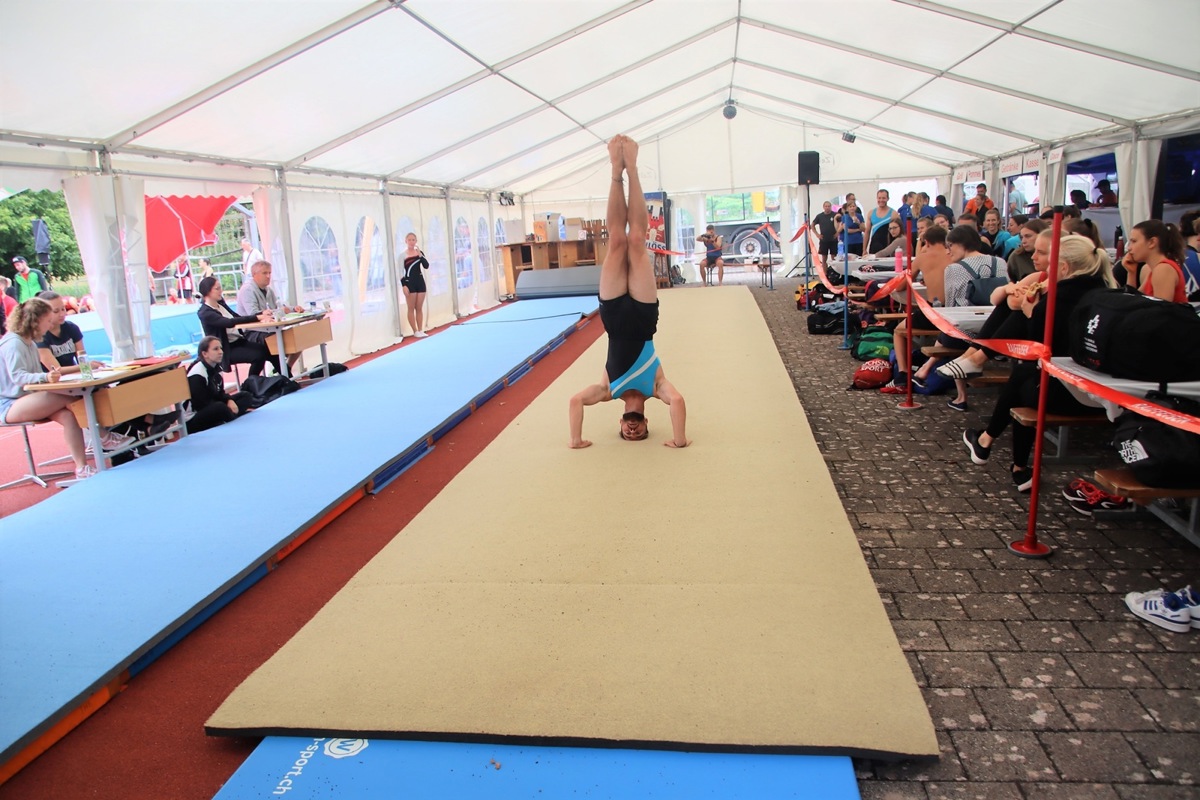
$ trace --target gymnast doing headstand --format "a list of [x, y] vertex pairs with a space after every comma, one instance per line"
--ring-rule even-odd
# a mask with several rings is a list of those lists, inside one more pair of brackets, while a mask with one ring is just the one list
[[[582, 438], [584, 407], [615, 399], [624, 400], [625, 410], [620, 421], [619, 434], [624, 440], [637, 441], [649, 437], [644, 405], [648, 397], [656, 397], [668, 406], [673, 435], [664, 442], [665, 446], [681, 448], [691, 443], [686, 437], [686, 409], [683, 397], [665, 377], [653, 344], [659, 313], [656, 281], [646, 243], [649, 219], [637, 169], [638, 145], [626, 136], [617, 135], [608, 144], [612, 173], [607, 209], [608, 251], [602, 265], [599, 285], [600, 317], [608, 336], [608, 354], [602, 381], [586, 388], [571, 398], [569, 405], [570, 448], [589, 447], [593, 443]], [[628, 202], [623, 191], [623, 173], [629, 176]]]

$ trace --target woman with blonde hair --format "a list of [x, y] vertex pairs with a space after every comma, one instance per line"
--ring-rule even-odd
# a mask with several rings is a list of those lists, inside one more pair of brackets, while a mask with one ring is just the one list
[[[1116, 288], [1109, 260], [1103, 250], [1083, 236], [1069, 234], [1061, 239], [1059, 246], [1058, 276], [1052, 347], [1052, 355], [1067, 355], [1069, 350], [1069, 325], [1072, 313], [1088, 293], [1098, 289]], [[962, 437], [974, 464], [985, 465], [995, 441], [1011, 423], [1010, 410], [1017, 407], [1037, 407], [1041, 374], [1035, 361], [1019, 361], [1015, 365], [1007, 383], [1001, 390], [987, 427], [983, 430], [967, 429]], [[1045, 283], [1040, 281], [1028, 285], [1020, 299], [1020, 314], [1013, 314], [1006, 325], [1005, 338], [1043, 342], [1046, 322]], [[1035, 440], [1035, 429], [1017, 425], [1013, 432], [1012, 478], [1019, 492], [1028, 492], [1032, 485], [1032, 472], [1028, 464]], [[1050, 381], [1046, 400], [1048, 413], [1077, 414], [1086, 410], [1059, 381]], [[1034, 252], [1035, 264], [1040, 272], [1049, 270], [1053, 230], [1047, 230], [1038, 235]]]
[[96, 470], [87, 463], [82, 430], [69, 406], [73, 400], [71, 396], [56, 392], [28, 392], [25, 387], [32, 384], [57, 383], [60, 377], [59, 369], [44, 371], [37, 350], [37, 344], [56, 320], [50, 304], [43, 300], [35, 298], [26, 301], [13, 310], [7, 319], [8, 332], [0, 339], [0, 420], [9, 423], [55, 421], [61, 425], [75, 468], [75, 478], [80, 479], [90, 477]]

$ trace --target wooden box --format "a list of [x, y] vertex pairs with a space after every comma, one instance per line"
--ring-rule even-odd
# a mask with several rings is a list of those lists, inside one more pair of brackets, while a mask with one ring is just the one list
[[[299, 353], [308, 348], [332, 341], [331, 319], [327, 316], [321, 319], [307, 322], [287, 328], [283, 331], [284, 345], [287, 355]], [[278, 355], [277, 336], [273, 333], [268, 333], [266, 341], [269, 352], [273, 355]]]
[[[93, 396], [98, 425], [108, 427], [146, 415], [190, 398], [185, 368], [176, 367], [94, 391]], [[70, 405], [81, 427], [86, 429], [88, 425], [85, 405], [82, 397]]]

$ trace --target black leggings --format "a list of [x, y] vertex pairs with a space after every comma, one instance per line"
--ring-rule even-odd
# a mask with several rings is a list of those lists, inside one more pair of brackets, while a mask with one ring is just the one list
[[[1038, 407], [1040, 372], [1035, 362], [1022, 361], [1015, 364], [1009, 379], [1001, 389], [986, 431], [993, 440], [1001, 435], [1011, 422], [1010, 409], [1020, 407]], [[1084, 413], [1090, 409], [1074, 398], [1062, 383], [1055, 379], [1049, 379], [1046, 409], [1047, 413], [1058, 414], [1073, 414]], [[1013, 465], [1026, 468], [1035, 443], [1036, 428], [1016, 425], [1013, 434]]]
[[230, 343], [225, 355], [227, 364], [249, 363], [249, 376], [257, 376], [263, 373], [265, 364], [269, 362], [273, 365], [277, 374], [282, 374], [278, 357], [270, 354], [266, 344], [244, 338], [239, 338]]
[[187, 431], [189, 435], [213, 428], [232, 421], [246, 412], [249, 407], [250, 395], [246, 392], [237, 392], [231, 396], [238, 408], [238, 412], [234, 413], [224, 401], [217, 400], [200, 409], [186, 424]]

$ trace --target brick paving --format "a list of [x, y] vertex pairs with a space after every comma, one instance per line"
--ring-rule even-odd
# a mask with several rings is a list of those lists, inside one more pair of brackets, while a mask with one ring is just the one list
[[1022, 559], [1006, 548], [1026, 533], [1029, 496], [1017, 494], [1006, 472], [1011, 454], [1007, 433], [986, 468], [972, 465], [960, 440], [964, 426], [981, 427], [994, 402], [995, 389], [972, 391], [968, 414], [947, 409], [944, 398], [923, 398], [926, 407], [912, 412], [896, 410], [897, 397], [846, 390], [857, 363], [839, 348], [841, 336], [810, 336], [793, 299], [796, 280], [777, 280], [774, 292], [727, 275], [727, 282], [746, 282], [760, 307], [812, 427], [829, 470], [900, 643], [928, 705], [943, 754], [934, 762], [854, 761], [863, 800], [1195, 800], [1200, 797], [1200, 630], [1178, 635], [1136, 620], [1124, 607], [1124, 593], [1200, 582], [1200, 550], [1153, 518], [1096, 521], [1073, 512], [1058, 493], [1068, 480], [1114, 460], [1103, 429], [1077, 431], [1072, 448], [1095, 457], [1075, 466], [1052, 465], [1044, 473], [1038, 532], [1056, 552], [1047, 560]]

